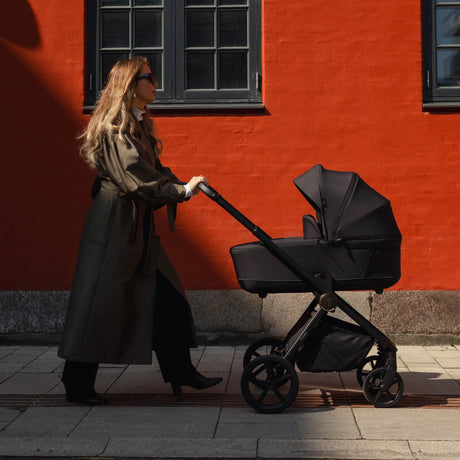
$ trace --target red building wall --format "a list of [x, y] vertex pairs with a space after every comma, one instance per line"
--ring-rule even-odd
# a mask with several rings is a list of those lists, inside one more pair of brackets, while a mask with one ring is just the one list
[[[390, 199], [403, 236], [402, 277], [395, 290], [459, 289], [460, 243], [460, 116], [456, 113], [428, 113], [422, 111], [421, 46], [421, 15], [419, 2], [404, 0], [396, 2], [366, 2], [306, 0], [262, 0], [262, 71], [265, 114], [156, 114], [157, 131], [164, 143], [163, 161], [185, 180], [196, 174], [205, 174], [213, 187], [273, 237], [301, 235], [301, 215], [313, 212], [291, 181], [318, 162], [328, 169], [357, 171], [365, 181]], [[3, 5], [0, 21], [1, 87], [0, 185], [1, 189], [0, 290], [57, 290], [70, 288], [82, 225], [90, 202], [89, 191], [94, 175], [79, 158], [76, 137], [88, 120], [82, 109], [84, 94], [85, 12], [83, 0], [16, 0]], [[176, 233], [169, 234], [162, 210], [158, 219], [161, 238], [188, 289], [225, 289], [238, 288], [228, 250], [229, 246], [254, 239], [251, 234], [202, 193], [179, 208]]]

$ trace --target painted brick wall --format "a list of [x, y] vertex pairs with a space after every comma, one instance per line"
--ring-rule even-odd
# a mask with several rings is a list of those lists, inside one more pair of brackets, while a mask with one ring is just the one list
[[[390, 199], [403, 236], [402, 277], [395, 290], [455, 290], [459, 288], [460, 244], [460, 114], [452, 113], [435, 114], [422, 111], [421, 46], [420, 4], [414, 1], [378, 2], [303, 0], [262, 0], [262, 60], [264, 115], [172, 115], [156, 117], [157, 130], [165, 145], [163, 160], [184, 180], [195, 174], [205, 174], [214, 188], [274, 237], [301, 235], [301, 215], [313, 212], [291, 181], [317, 162], [330, 169], [357, 171], [364, 180]], [[74, 139], [89, 118], [82, 113], [85, 40], [84, 0], [18, 0], [4, 4], [0, 20], [1, 86], [0, 186], [2, 191], [0, 290], [57, 290], [70, 288], [77, 252], [78, 240], [90, 199], [89, 190], [93, 175], [78, 157], [78, 142]], [[176, 233], [169, 234], [162, 211], [158, 219], [160, 236], [188, 289], [227, 289], [238, 288], [228, 250], [231, 245], [253, 240], [251, 234], [202, 194], [179, 208]]]

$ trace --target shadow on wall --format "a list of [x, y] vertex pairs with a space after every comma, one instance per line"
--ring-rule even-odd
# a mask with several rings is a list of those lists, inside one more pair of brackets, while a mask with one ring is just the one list
[[[204, 224], [199, 220], [189, 221], [182, 224], [176, 222], [176, 229], [172, 234], [169, 230], [165, 213], [162, 208], [155, 215], [156, 226], [162, 243], [186, 290], [194, 289], [203, 290], [210, 289], [214, 290], [223, 289], [237, 289], [235, 280], [237, 275], [230, 278], [221, 261], [213, 259], [212, 250], [207, 243], [206, 233], [208, 229], [196, 230], [199, 226]], [[228, 254], [228, 263], [232, 263], [229, 248], [224, 249]], [[194, 206], [193, 199], [191, 203], [182, 204], [188, 206]]]
[[[34, 14], [27, 0], [15, 0], [8, 9], [10, 14], [4, 14], [0, 16], [0, 36], [15, 44], [25, 48], [36, 48], [40, 46], [40, 37], [38, 31]], [[17, 17], [20, 21], [15, 20]]]
[[[70, 288], [77, 255], [79, 238], [90, 200], [90, 190], [94, 175], [78, 156], [79, 143], [76, 138], [85, 123], [80, 106], [68, 104], [54, 94], [53, 89], [65, 75], [66, 69], [52, 81], [42, 82], [39, 74], [27, 63], [27, 56], [36, 50], [41, 50], [42, 44], [35, 16], [27, 0], [16, 0], [9, 3], [7, 14], [0, 15], [0, 56], [2, 67], [0, 96], [2, 101], [0, 147], [0, 178], [2, 203], [0, 207], [1, 235], [0, 249], [4, 263], [0, 267], [0, 290], [66, 290]], [[212, 259], [205, 260], [199, 242], [183, 234], [179, 241], [178, 265], [186, 267], [199, 259], [202, 270], [212, 274], [215, 283], [220, 284], [219, 267], [213, 267]], [[177, 267], [191, 282], [184, 278], [184, 284], [194, 284], [193, 272]], [[178, 245], [177, 239], [173, 238], [172, 245]], [[61, 57], [56, 51], [56, 60]]]
[[0, 17], [0, 57], [2, 64], [1, 87], [0, 94], [2, 105], [0, 147], [0, 172], [2, 192], [2, 205], [0, 209], [0, 218], [2, 222], [1, 251], [4, 262], [0, 276], [2, 282], [0, 288], [4, 290], [28, 289], [33, 290], [60, 289], [68, 287], [73, 269], [73, 259], [69, 255], [69, 248], [75, 248], [81, 228], [81, 217], [80, 213], [82, 193], [88, 193], [91, 181], [91, 174], [85, 173], [86, 167], [78, 157], [75, 137], [81, 127], [76, 114], [72, 117], [68, 108], [52, 94], [52, 90], [42, 84], [34, 71], [27, 65], [26, 56], [32, 51], [40, 48], [41, 42], [35, 17], [27, 1], [17, 0], [9, 3], [8, 12]]

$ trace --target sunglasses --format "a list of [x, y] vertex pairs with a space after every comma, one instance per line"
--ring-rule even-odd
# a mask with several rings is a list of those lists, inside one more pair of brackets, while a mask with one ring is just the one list
[[153, 85], [157, 84], [156, 83], [156, 81], [152, 73], [146, 73], [148, 74], [139, 75], [141, 76], [137, 77], [137, 80], [145, 79]]

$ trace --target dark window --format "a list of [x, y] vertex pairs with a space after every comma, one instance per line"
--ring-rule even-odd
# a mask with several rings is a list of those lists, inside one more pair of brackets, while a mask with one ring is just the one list
[[424, 92], [424, 103], [425, 107], [436, 106], [460, 106], [460, 1], [446, 0], [422, 0], [423, 28], [423, 70]]
[[159, 84], [155, 106], [213, 106], [261, 106], [260, 77], [260, 0], [88, 0], [87, 92], [86, 106], [94, 106], [99, 93], [105, 84], [108, 73], [115, 62], [121, 58], [141, 55], [148, 58], [153, 72]]

